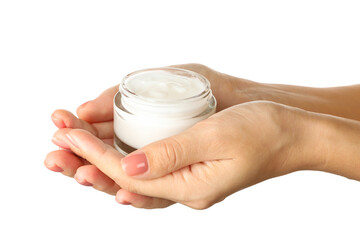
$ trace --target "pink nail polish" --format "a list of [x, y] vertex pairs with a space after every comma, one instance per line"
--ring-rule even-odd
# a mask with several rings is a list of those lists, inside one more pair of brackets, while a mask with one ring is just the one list
[[133, 176], [142, 174], [148, 171], [148, 162], [145, 154], [144, 153], [141, 153], [132, 155], [126, 157], [121, 160], [122, 167], [125, 173], [129, 176]]
[[59, 118], [52, 117], [52, 120], [56, 127], [61, 128], [65, 128], [66, 126], [63, 120], [61, 119], [57, 119]]
[[60, 167], [55, 164], [51, 163], [48, 163], [46, 160], [45, 162], [45, 166], [50, 170], [56, 172], [63, 172], [64, 170]]
[[75, 175], [75, 177], [74, 177], [79, 184], [86, 186], [93, 186], [93, 184], [88, 182], [87, 180], [79, 178]]
[[131, 203], [123, 200], [124, 201], [118, 203], [125, 205], [130, 205]]
[[91, 101], [88, 101], [84, 103], [79, 106], [81, 108], [86, 106], [84, 105], [86, 105]]
[[131, 203], [127, 201], [122, 199], [121, 197], [117, 196], [116, 197], [116, 201], [121, 204], [126, 205], [130, 205]]
[[78, 182], [81, 184], [85, 186], [92, 186], [94, 185], [90, 183], [85, 180], [81, 181], [83, 182]]
[[71, 149], [70, 148], [67, 143], [64, 142], [55, 137], [53, 137], [52, 140], [53, 143], [61, 148], [67, 149]]

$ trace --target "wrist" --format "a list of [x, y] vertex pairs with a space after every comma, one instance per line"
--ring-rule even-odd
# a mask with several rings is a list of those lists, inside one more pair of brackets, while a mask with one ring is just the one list
[[282, 111], [278, 115], [278, 125], [280, 126], [282, 146], [275, 158], [276, 175], [278, 176], [301, 170], [317, 170], [321, 168], [326, 160], [324, 153], [327, 146], [323, 140], [326, 126], [326, 122], [323, 122], [322, 119], [317, 117], [312, 113], [301, 109], [283, 105]]
[[213, 72], [212, 77], [222, 81], [212, 81], [213, 91], [214, 95], [221, 99], [221, 102], [218, 110], [220, 110], [239, 104], [247, 102], [262, 100], [271, 100], [267, 98], [265, 94], [267, 87], [263, 84], [252, 81], [246, 79], [234, 77], [223, 73], [217, 72]]
[[343, 118], [327, 115], [313, 113], [312, 115], [317, 119], [318, 127], [316, 136], [319, 140], [319, 150], [312, 154], [317, 157], [317, 165], [311, 170], [317, 170], [332, 173], [353, 179], [360, 180], [360, 122]]
[[299, 91], [296, 86], [286, 85], [272, 84], [268, 84], [251, 81], [245, 79], [232, 77], [227, 75], [225, 78], [229, 81], [231, 86], [229, 90], [233, 93], [232, 96], [236, 96], [234, 100], [238, 104], [244, 102], [255, 101], [260, 100], [269, 101], [286, 105], [290, 106], [297, 107], [308, 110], [312, 110], [309, 105], [323, 101], [321, 98], [307, 91]]
[[274, 84], [260, 84], [260, 88], [257, 89], [260, 91], [262, 96], [265, 100], [271, 101], [283, 104], [290, 106], [297, 107], [305, 110], [314, 111], [314, 106], [324, 103], [324, 100], [321, 95], [316, 93], [313, 88], [294, 86], [290, 85]]
[[288, 145], [283, 149], [287, 153], [284, 155], [287, 160], [287, 169], [281, 169], [283, 174], [301, 170], [314, 170], [332, 173], [344, 176], [350, 178], [360, 180], [360, 123], [356, 121], [324, 114], [309, 112], [295, 108], [291, 108], [292, 113], [287, 126]]

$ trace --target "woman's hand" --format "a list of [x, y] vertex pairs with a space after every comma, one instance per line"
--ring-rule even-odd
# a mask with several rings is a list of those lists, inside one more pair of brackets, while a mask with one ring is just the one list
[[[105, 91], [96, 99], [83, 104], [77, 108], [78, 118], [71, 113], [65, 110], [56, 110], [51, 117], [55, 125], [60, 129], [82, 129], [88, 131], [109, 145], [113, 145], [113, 111], [112, 106], [113, 97], [117, 91], [117, 85]], [[56, 172], [60, 172], [67, 176], [74, 177], [81, 184], [87, 186], [92, 186], [97, 189], [113, 195], [119, 190], [119, 186], [115, 184], [112, 180], [105, 175], [95, 166], [90, 164], [85, 160], [76, 155], [54, 137], [52, 140], [54, 144], [58, 145], [61, 149], [49, 153], [45, 160], [45, 166], [51, 170]]]
[[87, 131], [66, 128], [58, 131], [54, 136], [59, 143], [96, 166], [122, 188], [117, 192], [117, 201], [133, 203], [126, 195], [130, 192], [151, 197], [156, 203], [153, 207], [163, 206], [172, 202], [178, 202], [196, 209], [204, 209], [222, 200], [229, 195], [239, 190], [270, 178], [282, 175], [301, 169], [317, 169], [322, 162], [309, 158], [307, 151], [313, 148], [314, 141], [311, 134], [313, 125], [308, 125], [312, 118], [308, 112], [295, 108], [269, 102], [252, 102], [231, 107], [215, 114], [208, 119], [198, 123], [183, 133], [148, 145], [132, 153], [125, 158], [117, 151]]
[[[360, 117], [360, 112], [357, 106], [359, 99], [356, 97], [358, 92], [358, 86], [330, 89], [317, 89], [283, 85], [276, 85], [262, 84], [220, 73], [200, 64], [186, 64], [173, 66], [198, 72], [208, 78], [211, 83], [213, 92], [218, 102], [217, 110], [219, 111], [240, 103], [256, 100], [269, 100], [303, 108], [308, 110], [334, 114], [356, 119]], [[86, 130], [101, 139], [106, 143], [112, 145], [113, 131], [113, 98], [118, 89], [118, 85], [107, 90], [94, 100], [80, 106], [77, 110], [78, 118], [69, 112], [64, 110], [58, 110], [53, 113], [52, 120], [59, 129], [65, 128], [80, 129]], [[106, 192], [110, 194], [115, 194], [120, 188], [115, 182], [103, 173], [95, 166], [90, 164], [68, 150], [61, 149], [56, 151], [49, 153], [45, 160], [45, 164], [50, 170], [61, 172], [65, 175], [73, 177], [81, 184], [88, 186], [92, 186], [96, 189]], [[125, 199], [129, 199], [132, 204], [136, 206], [145, 207], [167, 206], [171, 203], [153, 199], [122, 190]], [[52, 141], [63, 149], [63, 147], [55, 137]], [[337, 96], [343, 96], [342, 102]]]
[[[112, 145], [113, 133], [113, 100], [114, 96], [118, 90], [118, 86], [115, 86], [105, 91], [97, 98], [78, 107], [77, 112], [78, 118], [71, 113], [65, 110], [56, 110], [51, 117], [55, 125], [60, 129], [67, 128], [87, 130], [95, 136], [101, 139], [105, 143]], [[63, 145], [59, 142], [55, 136], [52, 141], [62, 149], [50, 152], [45, 159], [45, 163], [46, 167], [55, 172], [61, 172], [67, 176], [73, 177], [81, 184], [85, 186], [92, 186], [96, 189], [114, 195], [120, 188], [115, 182], [104, 174], [95, 166], [90, 164], [70, 151], [66, 150]], [[235, 101], [236, 97], [229, 97], [230, 91], [240, 86], [238, 81], [200, 64], [186, 64], [173, 66], [174, 67], [186, 69], [202, 74], [210, 80], [213, 92], [218, 102], [218, 111], [246, 100], [245, 98]], [[134, 205], [144, 207], [166, 206], [171, 203], [159, 204], [160, 200], [156, 200], [128, 192], [123, 189], [123, 194], [126, 194], [126, 198], [131, 200]], [[244, 79], [240, 87], [247, 88], [255, 84]]]

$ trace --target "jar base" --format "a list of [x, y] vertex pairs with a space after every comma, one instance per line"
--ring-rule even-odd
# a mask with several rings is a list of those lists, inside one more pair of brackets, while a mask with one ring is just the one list
[[114, 136], [114, 145], [115, 149], [125, 156], [130, 153], [136, 150], [138, 150], [126, 144], [119, 139], [116, 135], [115, 133]]

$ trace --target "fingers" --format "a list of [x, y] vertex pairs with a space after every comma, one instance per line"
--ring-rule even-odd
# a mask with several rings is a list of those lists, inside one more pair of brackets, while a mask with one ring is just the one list
[[[93, 185], [96, 189], [104, 191], [110, 194], [114, 194], [120, 187], [130, 193], [126, 193], [121, 190], [117, 195], [117, 200], [124, 204], [129, 203], [136, 207], [149, 208], [166, 207], [175, 202], [184, 202], [189, 201], [194, 197], [199, 198], [197, 195], [210, 192], [209, 189], [202, 190], [194, 186], [205, 184], [213, 187], [213, 183], [209, 184], [207, 180], [202, 179], [201, 175], [209, 175], [209, 172], [203, 169], [203, 164], [197, 163], [170, 174], [163, 177], [151, 180], [141, 180], [132, 178], [128, 176], [123, 172], [121, 164], [122, 155], [110, 146], [105, 144], [90, 133], [84, 130], [76, 129], [62, 129], [59, 133], [58, 138], [66, 144], [75, 153], [97, 166], [99, 170], [90, 165], [90, 167], [79, 167], [76, 176], [77, 181], [84, 185]], [[113, 181], [109, 180], [108, 175]]]
[[79, 118], [91, 123], [93, 123], [109, 121], [113, 120], [113, 99], [118, 90], [118, 85], [115, 86], [104, 91], [102, 94], [92, 101], [90, 101], [78, 107], [77, 112], [77, 116], [78, 114]]
[[77, 182], [85, 186], [91, 186], [95, 189], [112, 195], [116, 195], [116, 199], [119, 203], [127, 205], [130, 204], [135, 207], [140, 208], [148, 208], [146, 209], [155, 208], [162, 208], [167, 207], [173, 204], [174, 202], [168, 200], [156, 198], [145, 196], [130, 192], [124, 189], [123, 189], [110, 178], [100, 171], [96, 166], [92, 165], [86, 165], [78, 168], [74, 177]]
[[[94, 136], [88, 132], [80, 129], [64, 129], [58, 137], [66, 144], [68, 145], [73, 152], [89, 161], [91, 163], [97, 166], [101, 171], [112, 179], [122, 188], [134, 193], [152, 197], [163, 198], [174, 201], [180, 201], [189, 199], [193, 193], [189, 192], [193, 188], [192, 184], [195, 177], [193, 174], [190, 166], [181, 169], [175, 172], [159, 178], [147, 180], [133, 178], [128, 176], [124, 171], [121, 162], [124, 156], [113, 148]], [[201, 176], [202, 173], [196, 174]], [[201, 158], [193, 158], [197, 160]], [[190, 152], [194, 150], [189, 149]]]
[[[97, 135], [94, 135], [101, 139], [113, 139], [114, 134], [114, 130], [113, 125], [114, 125], [113, 121], [109, 121], [107, 122], [95, 123], [91, 124], [94, 128], [95, 130], [96, 128]], [[85, 120], [84, 122], [86, 122]]]
[[[111, 195], [116, 195], [117, 191], [117, 201], [122, 204], [130, 204], [135, 207], [142, 208], [161, 208], [169, 206], [175, 202], [173, 202], [168, 200], [145, 196], [127, 191], [121, 188], [114, 180], [110, 178], [94, 165], [85, 165], [80, 158], [69, 151], [65, 150], [59, 150], [53, 152], [48, 155], [45, 161], [45, 165], [51, 170], [56, 171], [61, 167], [61, 171], [68, 176], [74, 177], [77, 182], [85, 186], [92, 186], [93, 188]], [[55, 135], [63, 135], [71, 130], [66, 128], [58, 131]], [[61, 137], [57, 136], [63, 144], [70, 148], [69, 144], [61, 140]], [[87, 133], [89, 136], [93, 136], [91, 134]]]
[[80, 158], [69, 151], [63, 150], [58, 150], [52, 152], [48, 154], [44, 162], [45, 166], [49, 169], [56, 172], [61, 172], [65, 175], [70, 177], [74, 177], [79, 183], [85, 186], [92, 186], [96, 189], [107, 193], [113, 195], [115, 195], [120, 188], [115, 182], [99, 170], [96, 166], [92, 165], [84, 165], [83, 161]]
[[[206, 151], [202, 149], [204, 145], [202, 145], [200, 140], [197, 140], [198, 135], [196, 131], [187, 131], [183, 133], [148, 145], [141, 149], [136, 151], [125, 158], [118, 152], [114, 149], [104, 144], [98, 139], [90, 136], [86, 132], [73, 130], [67, 131], [66, 137], [62, 134], [64, 146], [68, 147], [75, 146], [77, 153], [80, 151], [80, 155], [87, 159], [106, 173], [110, 172], [109, 178], [116, 179], [119, 172], [124, 173], [128, 176], [131, 176], [140, 179], [154, 179], [171, 173], [194, 163], [202, 161]], [[109, 157], [107, 166], [101, 158]]]
[[84, 130], [78, 129], [60, 129], [57, 134], [57, 138], [65, 144], [76, 154], [87, 160], [99, 168], [99, 170], [115, 181], [120, 187], [132, 192], [143, 195], [162, 198], [176, 192], [173, 188], [173, 184], [170, 179], [167, 178], [162, 181], [157, 182], [155, 181], [144, 181], [131, 178], [124, 173], [121, 164], [121, 160], [123, 155], [90, 133]]
[[63, 150], [58, 150], [52, 152], [48, 154], [44, 162], [45, 166], [49, 169], [56, 172], [61, 172], [65, 175], [70, 177], [74, 177], [79, 183], [85, 186], [92, 186], [96, 189], [107, 193], [113, 195], [115, 195], [120, 188], [115, 182], [99, 170], [96, 166], [92, 165], [84, 165], [84, 162], [80, 158], [69, 151]]
[[169, 200], [164, 199], [145, 196], [133, 193], [128, 191], [124, 189], [121, 189], [117, 192], [116, 197], [116, 201], [120, 203], [121, 204], [129, 205], [130, 204], [135, 207], [140, 208], [150, 209], [159, 208], [164, 208], [174, 204], [174, 202]]
[[58, 150], [56, 151], [50, 152], [46, 157], [46, 158], [44, 162], [45, 166], [49, 169], [56, 172], [61, 172], [65, 175], [70, 177], [74, 176], [78, 168], [84, 165], [83, 161], [77, 156], [75, 156], [72, 152], [64, 150]]
[[120, 188], [120, 186], [98, 169], [96, 166], [92, 165], [86, 165], [78, 168], [74, 177], [77, 182], [85, 186], [92, 186], [96, 189], [103, 192], [107, 193], [111, 195], [115, 195], [116, 193]]
[[66, 110], [57, 110], [51, 116], [52, 120], [57, 127], [61, 129], [62, 128], [67, 128], [82, 129], [86, 130], [90, 132], [96, 136], [102, 139], [105, 138], [112, 138], [113, 136], [113, 123], [112, 121], [108, 122], [103, 122], [99, 123], [91, 124], [81, 119], [79, 119], [74, 115], [70, 112]]
[[62, 129], [57, 132], [56, 136], [62, 143], [70, 148], [74, 152], [78, 155], [86, 159], [90, 162], [98, 167], [98, 168], [112, 179], [117, 179], [118, 175], [122, 173], [122, 170], [120, 162], [123, 157], [123, 155], [108, 145], [103, 143], [102, 141], [86, 131], [78, 129]]
[[109, 139], [102, 139], [102, 141], [106, 144], [111, 146], [114, 147], [114, 142], [113, 138]]

